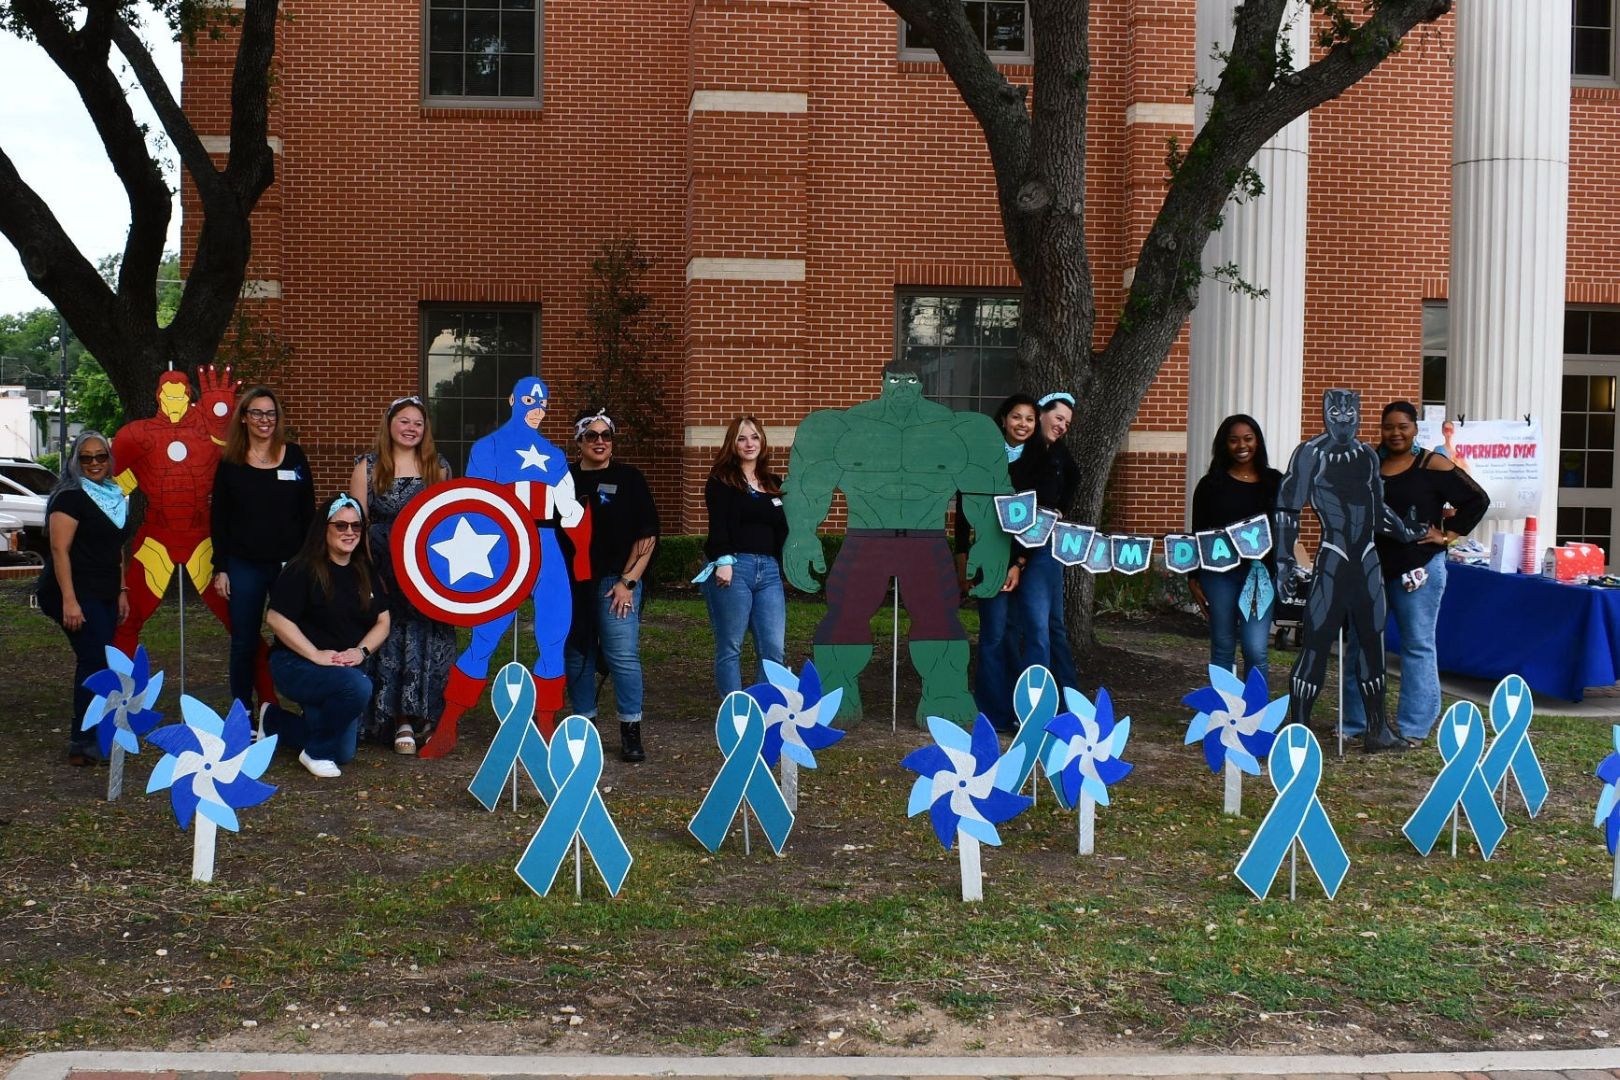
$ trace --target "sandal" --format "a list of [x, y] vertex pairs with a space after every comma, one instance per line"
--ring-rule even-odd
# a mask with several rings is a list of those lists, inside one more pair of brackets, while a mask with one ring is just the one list
[[410, 724], [404, 723], [397, 726], [394, 738], [394, 749], [397, 754], [412, 756], [417, 753], [417, 744], [414, 730]]

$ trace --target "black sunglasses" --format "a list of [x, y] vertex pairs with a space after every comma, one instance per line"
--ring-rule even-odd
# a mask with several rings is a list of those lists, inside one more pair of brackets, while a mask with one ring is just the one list
[[363, 527], [361, 521], [332, 520], [328, 524], [341, 533], [352, 532], [359, 533]]
[[608, 431], [600, 431], [588, 430], [580, 436], [581, 442], [610, 442], [614, 441], [614, 436], [612, 432]]
[[79, 455], [78, 459], [81, 464], [100, 464], [110, 462], [110, 454], [106, 452], [101, 453], [85, 454]]

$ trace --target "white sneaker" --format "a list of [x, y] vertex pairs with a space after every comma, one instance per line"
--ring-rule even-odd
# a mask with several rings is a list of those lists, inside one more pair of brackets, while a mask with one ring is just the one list
[[271, 706], [271, 702], [264, 702], [259, 706], [257, 718], [257, 725], [252, 739], [256, 743], [263, 740], [266, 736], [265, 727], [265, 721], [268, 710]]
[[334, 778], [341, 776], [341, 770], [333, 761], [325, 759], [314, 759], [305, 751], [300, 753], [298, 760], [303, 767], [313, 775], [319, 778]]

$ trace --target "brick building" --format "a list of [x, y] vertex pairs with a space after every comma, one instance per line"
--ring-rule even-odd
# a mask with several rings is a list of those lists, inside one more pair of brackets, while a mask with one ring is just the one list
[[[729, 416], [751, 410], [781, 446], [806, 411], [871, 397], [883, 362], [902, 352], [923, 361], [930, 392], [957, 407], [987, 407], [1012, 388], [1019, 285], [1006, 256], [982, 137], [936, 59], [878, 0], [287, 0], [271, 125], [279, 178], [256, 213], [251, 305], [296, 351], [279, 380], [323, 488], [337, 484], [391, 398], [413, 391], [430, 397], [437, 438], [454, 460], [495, 423], [515, 374], [538, 369], [555, 390], [552, 437], [562, 445], [583, 371], [587, 266], [599, 243], [632, 232], [656, 262], [647, 283], [676, 338], [662, 371], [669, 421], [655, 452], [643, 454], [670, 527], [702, 530], [701, 481]], [[1529, 377], [1567, 386], [1563, 422], [1555, 386], [1545, 427], [1562, 436], [1567, 480], [1560, 531], [1614, 546], [1614, 386], [1620, 367], [1620, 200], [1611, 175], [1620, 153], [1613, 0], [1575, 0], [1573, 33], [1562, 0], [1465, 0], [1466, 10], [1415, 32], [1402, 51], [1296, 133], [1300, 185], [1269, 185], [1297, 224], [1266, 229], [1299, 245], [1280, 272], [1300, 296], [1292, 315], [1259, 315], [1297, 328], [1274, 348], [1253, 328], [1220, 345], [1231, 356], [1269, 346], [1286, 354], [1258, 365], [1264, 386], [1283, 386], [1285, 399], [1262, 408], [1276, 459], [1315, 425], [1322, 389], [1357, 386], [1370, 406], [1398, 396], [1458, 404], [1452, 294], [1454, 134], [1466, 121], [1452, 106], [1461, 20], [1478, 11], [1489, 44], [1526, 38], [1515, 17], [1550, 24], [1550, 46], [1508, 66], [1556, 76], [1552, 107], [1567, 112], [1567, 267], [1539, 315], [1558, 339]], [[1201, 27], [1234, 0], [1093, 0], [1089, 237], [1105, 334], [1163, 190], [1166, 139], [1191, 139]], [[1189, 411], [1189, 349], [1185, 332], [1138, 415], [1112, 489], [1117, 525], [1162, 532], [1182, 525], [1186, 469], [1202, 469], [1211, 423]], [[186, 58], [184, 104], [213, 149], [224, 151], [231, 40], [203, 44]], [[1031, 81], [1024, 0], [974, 0], [967, 5], [1012, 81]], [[1469, 234], [1492, 261], [1518, 267], [1544, 235], [1503, 242], [1476, 224]], [[1208, 289], [1199, 318], [1254, 319]]]

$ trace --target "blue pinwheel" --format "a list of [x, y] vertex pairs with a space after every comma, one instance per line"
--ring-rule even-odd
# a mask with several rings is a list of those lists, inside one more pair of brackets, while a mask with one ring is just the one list
[[150, 673], [148, 656], [143, 646], [138, 646], [132, 659], [113, 646], [105, 646], [107, 667], [86, 679], [84, 685], [96, 695], [82, 719], [82, 730], [95, 729], [102, 757], [107, 757], [115, 744], [131, 754], [139, 753], [139, 736], [146, 736], [161, 720], [161, 714], [149, 708], [158, 700], [163, 684], [163, 672]]
[[1612, 736], [1615, 751], [1606, 756], [1596, 769], [1596, 775], [1605, 785], [1599, 797], [1593, 826], [1604, 828], [1608, 853], [1615, 856], [1620, 845], [1620, 725], [1615, 725]]
[[1045, 770], [1056, 781], [1055, 786], [1065, 807], [1073, 809], [1083, 795], [1102, 805], [1109, 805], [1108, 787], [1128, 774], [1134, 766], [1122, 760], [1121, 756], [1129, 735], [1130, 717], [1115, 721], [1110, 697], [1105, 688], [1099, 688], [1095, 705], [1076, 689], [1064, 688], [1064, 698], [1067, 709], [1048, 722], [1045, 729], [1054, 737], [1046, 749]]
[[1270, 702], [1266, 678], [1258, 668], [1252, 669], [1246, 681], [1241, 683], [1230, 670], [1211, 664], [1208, 668], [1210, 685], [1185, 696], [1182, 704], [1198, 710], [1189, 725], [1185, 739], [1188, 744], [1202, 740], [1205, 759], [1212, 772], [1220, 774], [1228, 761], [1250, 775], [1260, 775], [1260, 761], [1269, 755], [1279, 727], [1286, 716], [1289, 704], [1288, 695]]
[[947, 850], [953, 848], [958, 830], [983, 843], [998, 846], [1001, 841], [994, 824], [1011, 819], [1029, 807], [1034, 800], [1014, 793], [1023, 754], [1022, 747], [1013, 747], [1002, 756], [994, 728], [984, 714], [978, 714], [971, 736], [955, 723], [939, 717], [927, 717], [927, 726], [936, 743], [915, 750], [903, 760], [902, 766], [921, 775], [911, 790], [908, 806], [909, 817], [928, 810], [937, 837]]
[[840, 706], [843, 689], [838, 687], [824, 694], [813, 662], [806, 662], [801, 674], [796, 676], [787, 668], [768, 659], [763, 664], [768, 681], [751, 687], [747, 690], [764, 712], [766, 726], [761, 755], [767, 765], [774, 767], [783, 755], [802, 767], [816, 769], [814, 753], [841, 740], [846, 733], [830, 725]]
[[258, 780], [271, 761], [278, 737], [272, 735], [253, 743], [249, 715], [239, 700], [234, 702], [224, 721], [203, 702], [183, 694], [180, 700], [184, 723], [157, 728], [148, 735], [148, 741], [164, 750], [147, 786], [148, 794], [168, 787], [177, 823], [182, 830], [189, 826], [195, 814], [233, 832], [240, 829], [235, 810], [265, 802], [277, 789]]

